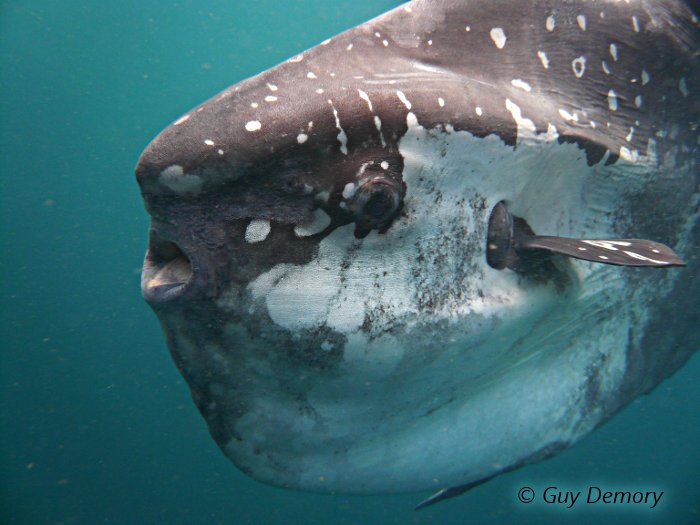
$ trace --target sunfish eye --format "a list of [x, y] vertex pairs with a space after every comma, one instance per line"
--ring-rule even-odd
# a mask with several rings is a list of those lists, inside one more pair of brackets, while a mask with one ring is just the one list
[[350, 206], [355, 214], [358, 226], [363, 229], [383, 228], [395, 216], [400, 207], [402, 199], [402, 193], [398, 184], [388, 177], [382, 176], [375, 176], [361, 183], [354, 195]]

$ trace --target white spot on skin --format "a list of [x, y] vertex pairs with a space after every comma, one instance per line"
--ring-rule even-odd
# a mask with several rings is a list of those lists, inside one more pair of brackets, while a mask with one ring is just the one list
[[688, 97], [689, 91], [687, 85], [686, 80], [684, 77], [680, 79], [679, 84], [679, 90], [682, 94], [684, 97]]
[[210, 139], [206, 139], [205, 141], [204, 139], [204, 144], [210, 146], [212, 146], [216, 143]]
[[326, 229], [331, 222], [331, 219], [325, 211], [319, 208], [314, 211], [313, 218], [311, 222], [307, 224], [299, 225], [295, 226], [294, 233], [299, 237], [306, 237], [320, 233]]
[[379, 117], [375, 115], [374, 120], [375, 126], [379, 134], [382, 145], [382, 147], [386, 147], [386, 143], [382, 132], [381, 131], [381, 121]]
[[482, 116], [483, 115], [483, 111], [481, 107], [477, 107], [476, 106], [475, 111], [478, 116]]
[[646, 85], [650, 81], [650, 77], [649, 73], [645, 70], [642, 70], [641, 76], [642, 80], [642, 85]]
[[190, 117], [189, 113], [177, 119], [173, 124], [175, 126], [177, 126], [188, 120]]
[[250, 222], [246, 229], [245, 236], [245, 241], [252, 244], [263, 241], [266, 239], [271, 229], [271, 225], [269, 220], [265, 220], [255, 219]]
[[466, 32], [470, 32], [471, 31], [471, 27], [470, 26], [466, 26], [465, 29]]
[[444, 99], [442, 97], [438, 97], [438, 103], [440, 107], [444, 107], [445, 103]]
[[259, 107], [259, 104], [256, 102], [254, 102], [250, 104], [251, 107], [255, 109]]
[[353, 46], [353, 43], [350, 43], [346, 48], [347, 52], [348, 51], [352, 50]]
[[412, 105], [410, 101], [406, 98], [405, 94], [401, 91], [396, 91], [396, 95], [409, 111], [412, 109]]
[[324, 92], [325, 91], [321, 88], [319, 88], [314, 91], [318, 94], [323, 94]]
[[324, 46], [330, 43], [332, 39], [330, 38], [327, 39], [320, 43], [320, 45]]
[[636, 16], [632, 16], [632, 23], [634, 31], [638, 33], [640, 32], [640, 28], [638, 20]]
[[199, 176], [195, 175], [185, 174], [181, 165], [171, 165], [162, 171], [159, 177], [159, 182], [173, 191], [180, 194], [199, 194], [203, 181]]
[[370, 99], [366, 92], [362, 90], [358, 89], [358, 91], [360, 98], [361, 98], [367, 102], [370, 112], [373, 112], [373, 107]]
[[277, 86], [273, 84], [267, 83], [267, 87], [273, 92], [278, 90], [278, 88]]
[[637, 162], [639, 155], [637, 150], [630, 151], [627, 147], [621, 145], [619, 155], [621, 159], [633, 163]]
[[382, 169], [387, 170], [389, 167], [389, 163], [386, 161], [382, 161], [380, 165]]
[[288, 62], [292, 63], [296, 63], [302, 61], [304, 57], [303, 58], [303, 54], [300, 54], [288, 59]]
[[614, 61], [618, 61], [618, 52], [617, 47], [615, 43], [611, 43], [609, 47], [609, 52]]
[[308, 135], [304, 133], [301, 133], [297, 135], [297, 140], [298, 144], [302, 144], [305, 143], [308, 139]]
[[611, 89], [608, 93], [608, 105], [610, 110], [615, 111], [618, 109], [618, 103], [617, 96], [614, 90]]
[[224, 151], [222, 149], [218, 149], [217, 152], [220, 155], [224, 155]]
[[507, 38], [502, 28], [493, 28], [490, 32], [490, 36], [494, 43], [498, 49], [503, 49], [506, 43]]
[[308, 72], [306, 76], [307, 76], [308, 79], [315, 79], [318, 77], [312, 72]]
[[547, 31], [553, 31], [555, 27], [555, 20], [554, 16], [549, 16], [547, 17], [545, 25]]
[[432, 46], [433, 41], [432, 40], [428, 40], [428, 45], [431, 46]]
[[335, 120], [336, 127], [339, 131], [337, 138], [340, 144], [340, 150], [344, 155], [348, 155], [347, 142], [347, 136], [345, 132], [341, 126], [337, 110], [335, 109], [331, 100], [328, 100], [328, 102], [331, 106]]
[[627, 142], [631, 142], [634, 132], [634, 127], [630, 127], [630, 130], [627, 136], [626, 135], [626, 140]]
[[638, 96], [640, 95], [636, 96], [634, 101], [637, 108], [639, 108], [641, 107], [643, 103], [643, 99], [642, 96]]
[[603, 71], [604, 71], [606, 75], [610, 75], [611, 72], [610, 71], [605, 61], [602, 61], [601, 63]]
[[278, 97], [270, 95], [269, 95], [265, 97], [265, 101], [268, 102], [273, 102], [278, 100]]
[[356, 191], [356, 187], [354, 183], [351, 182], [346, 184], [343, 190], [342, 194], [343, 198], [347, 200], [351, 199], [354, 195]]
[[510, 112], [518, 127], [518, 133], [519, 137], [523, 132], [535, 132], [536, 128], [532, 120], [523, 117], [520, 107], [518, 106], [509, 99], [506, 99], [505, 104], [506, 108]]
[[261, 123], [256, 120], [252, 120], [254, 121], [250, 121], [245, 124], [245, 129], [250, 132], [254, 132], [260, 130], [261, 128]]
[[549, 68], [549, 61], [547, 56], [545, 52], [541, 51], [538, 51], [537, 54], [544, 68], [547, 69]]
[[580, 56], [572, 61], [572, 68], [574, 73], [577, 78], [581, 78], [585, 72], [586, 62], [586, 57]]
[[575, 112], [572, 114], [567, 111], [563, 109], [559, 109], [558, 111], [561, 117], [568, 121], [573, 121], [578, 122], [578, 116]]
[[384, 47], [388, 47], [389, 44], [387, 40], [383, 40], [382, 42], [384, 46]]
[[520, 79], [513, 79], [512, 81], [511, 79], [511, 84], [515, 87], [524, 91], [529, 92], [531, 91], [531, 86], [527, 83], [524, 81]]
[[406, 117], [407, 126], [410, 130], [410, 128], [418, 126], [418, 122], [417, 118], [415, 114], [411, 112], [409, 112]]
[[577, 23], [579, 27], [582, 31], [586, 31], [586, 23], [587, 25], [586, 16], [581, 14], [576, 16]]

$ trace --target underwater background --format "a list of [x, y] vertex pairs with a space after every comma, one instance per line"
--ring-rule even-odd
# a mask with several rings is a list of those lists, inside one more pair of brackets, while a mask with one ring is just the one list
[[[413, 506], [429, 494], [366, 496], [321, 495], [289, 491], [263, 485], [240, 473], [216, 447], [168, 353], [158, 322], [139, 294], [140, 268], [147, 241], [148, 221], [132, 171], [142, 149], [167, 124], [227, 86], [266, 69], [323, 40], [398, 5], [388, 0], [207, 1], [186, 0], [0, 1], [0, 451], [0, 525], [13, 524], [387, 524], [700, 523], [700, 356], [696, 355], [676, 375], [636, 401], [586, 439], [552, 459], [497, 478], [456, 499], [414, 513]], [[518, 502], [517, 491], [527, 485], [539, 495], [548, 485], [575, 491], [598, 485], [604, 490], [665, 491], [657, 508], [640, 505], [547, 505], [537, 500], [529, 505]]]

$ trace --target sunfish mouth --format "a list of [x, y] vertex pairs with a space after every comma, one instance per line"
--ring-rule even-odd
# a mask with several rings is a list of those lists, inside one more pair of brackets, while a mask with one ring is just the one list
[[312, 491], [362, 493], [438, 490], [427, 505], [458, 494], [494, 476], [551, 455], [582, 438], [626, 404], [676, 371], [700, 345], [700, 281], [698, 274], [700, 180], [697, 130], [699, 119], [698, 21], [685, 3], [567, 3], [567, 16], [546, 2], [414, 1], [338, 36], [266, 72], [231, 87], [175, 121], [147, 146], [135, 171], [152, 224], [142, 280], [143, 294], [159, 318], [173, 357], [219, 447], [243, 472], [269, 484]]
[[151, 235], [149, 246], [144, 263], [142, 274], [142, 289], [145, 299], [150, 302], [166, 301], [182, 294], [193, 275], [192, 264], [190, 260], [174, 242], [161, 240], [155, 235]]

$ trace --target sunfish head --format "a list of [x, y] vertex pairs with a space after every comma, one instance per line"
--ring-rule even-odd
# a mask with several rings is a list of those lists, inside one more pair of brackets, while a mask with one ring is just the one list
[[[579, 439], [630, 400], [675, 370], [697, 346], [658, 348], [646, 333], [669, 298], [697, 306], [693, 249], [698, 245], [698, 105], [697, 22], [681, 4], [574, 3], [561, 10], [539, 2], [412, 2], [326, 42], [262, 74], [231, 87], [172, 123], [145, 150], [135, 171], [152, 221], [143, 277], [143, 294], [160, 318], [171, 352], [220, 448], [239, 468], [257, 479], [282, 486], [321, 491], [370, 492], [417, 490], [474, 482], [547, 455]], [[631, 270], [572, 259], [558, 240], [524, 253], [525, 242], [513, 241], [512, 252], [523, 260], [498, 266], [489, 260], [490, 239], [503, 237], [494, 227], [494, 213], [505, 208], [521, 235], [574, 239], [657, 239], [691, 262], [686, 270]], [[591, 249], [603, 263], [617, 252], [653, 260], [654, 245], [644, 257], [625, 244], [571, 244], [570, 251]]]

